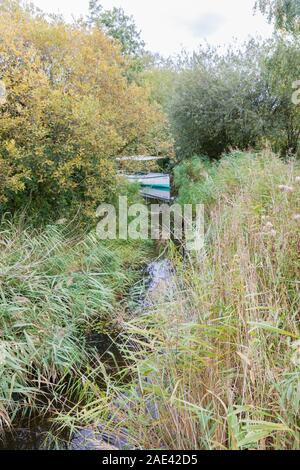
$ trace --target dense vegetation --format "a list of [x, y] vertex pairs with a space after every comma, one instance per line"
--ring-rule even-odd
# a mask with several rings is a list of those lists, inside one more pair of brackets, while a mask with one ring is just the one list
[[146, 89], [128, 81], [126, 74], [128, 66], [117, 44], [112, 42], [101, 30], [80, 25], [66, 25], [60, 18], [46, 19], [41, 13], [26, 9], [20, 9], [16, 2], [1, 1], [0, 19], [1, 53], [0, 76], [6, 87], [6, 98], [0, 109], [0, 203], [8, 210], [22, 209], [27, 202], [48, 214], [50, 210], [60, 213], [76, 209], [81, 205], [89, 216], [94, 215], [98, 203], [109, 200], [116, 191], [116, 171], [113, 156], [125, 153], [159, 153], [165, 151], [166, 127], [164, 115], [156, 104], [149, 101]]
[[144, 72], [143, 79], [151, 91], [152, 98], [162, 104], [169, 117], [175, 141], [175, 149], [178, 159], [189, 157], [195, 154], [209, 156], [211, 160], [220, 158], [223, 152], [227, 152], [234, 148], [261, 148], [267, 140], [271, 143], [273, 151], [282, 155], [295, 154], [299, 156], [300, 120], [299, 96], [300, 56], [299, 36], [300, 4], [299, 0], [259, 0], [256, 5], [275, 25], [275, 31], [272, 38], [264, 41], [258, 38], [252, 38], [243, 45], [234, 43], [225, 51], [220, 48], [202, 47], [192, 53], [184, 51], [176, 57], [165, 59], [155, 55]]
[[[136, 379], [120, 388], [118, 379], [107, 381], [108, 396], [80, 413], [79, 421], [77, 407], [66, 417], [61, 417], [62, 422], [79, 426], [101, 422], [109, 432], [124, 434], [124, 428], [130, 445], [152, 449], [283, 449], [299, 449], [299, 380], [300, 376], [299, 297], [299, 251], [300, 229], [299, 199], [300, 193], [300, 167], [292, 161], [286, 164], [268, 150], [260, 154], [236, 152], [225, 157], [219, 165], [208, 166], [194, 159], [193, 166], [198, 177], [190, 187], [193, 197], [204, 201], [209, 211], [205, 249], [198, 259], [183, 260], [175, 253], [170, 252], [175, 272], [164, 290], [157, 296], [144, 314], [125, 323], [123, 333], [129, 347], [124, 347], [123, 353], [130, 365], [129, 372]], [[190, 167], [181, 169], [176, 182], [186, 193], [184, 175], [190, 179]], [[111, 422], [103, 421], [103, 416], [107, 417], [108, 410], [112, 417]], [[198, 171], [207, 173], [203, 180]]]
[[206, 154], [212, 159], [218, 158], [231, 148], [261, 147], [265, 140], [271, 142], [273, 150], [283, 155], [299, 153], [300, 108], [292, 102], [293, 85], [300, 77], [300, 49], [298, 39], [279, 37], [263, 42], [252, 40], [241, 49], [232, 48], [224, 55], [213, 49], [200, 50], [187, 59], [183, 69], [179, 72], [173, 97], [169, 106], [169, 113], [175, 137], [177, 155], [182, 158], [195, 154]]
[[18, 424], [22, 416], [25, 427], [29, 420], [47, 415], [50, 406], [53, 418], [56, 410], [68, 409], [74, 403], [83, 405], [89, 397], [84, 395], [90, 380], [100, 380], [103, 374], [99, 369], [103, 359], [104, 349], [97, 354], [92, 344], [89, 344], [89, 335], [106, 331], [114, 331], [127, 308], [126, 294], [138, 279], [138, 271], [151, 255], [151, 244], [137, 242], [104, 244], [92, 233], [86, 235], [77, 228], [60, 224], [47, 226], [43, 229], [30, 229], [23, 224], [2, 220], [0, 234], [0, 310], [1, 314], [0, 357], [0, 432], [6, 427]]
[[268, 16], [269, 21], [275, 21], [276, 28], [286, 31], [294, 33], [299, 33], [300, 29], [300, 4], [299, 0], [257, 0], [256, 5], [262, 12]]
[[[119, 8], [104, 10], [98, 0], [91, 0], [88, 17], [68, 25], [61, 17], [49, 16], [17, 0], [0, 0], [0, 437], [4, 447], [8, 429], [25, 428], [44, 418], [58, 440], [69, 440], [77, 429], [97, 429], [122, 438], [126, 445], [139, 448], [188, 449], [299, 449], [299, 370], [300, 178], [300, 99], [299, 0], [259, 0], [256, 6], [274, 22], [276, 31], [269, 41], [253, 39], [240, 48], [234, 45], [225, 53], [209, 47], [167, 59], [148, 53], [132, 18]], [[143, 154], [170, 156], [178, 204], [205, 203], [206, 234], [203, 252], [189, 255], [171, 242], [163, 249], [172, 266], [170, 277], [140, 303], [140, 283], [143, 266], [155, 256], [152, 241], [100, 241], [91, 223], [101, 202], [116, 202], [119, 195], [129, 195], [129, 202], [139, 202], [138, 188], [117, 176], [116, 155]], [[136, 164], [121, 163], [122, 169], [141, 170]]]

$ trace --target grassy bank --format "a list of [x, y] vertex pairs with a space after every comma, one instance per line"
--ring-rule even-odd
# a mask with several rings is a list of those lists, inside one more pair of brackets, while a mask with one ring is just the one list
[[17, 426], [22, 422], [24, 426], [36, 415], [40, 417], [50, 414], [53, 418], [58, 410], [66, 410], [76, 404], [81, 406], [88, 401], [87, 378], [94, 370], [93, 381], [102, 380], [101, 366], [104, 359], [89, 342], [89, 337], [93, 332], [110, 334], [126, 312], [128, 291], [140, 277], [140, 269], [150, 256], [151, 245], [135, 242], [124, 243], [114, 242], [105, 243], [98, 240], [94, 232], [86, 234], [65, 225], [49, 225], [43, 229], [30, 229], [22, 224], [2, 220], [0, 232], [0, 383], [0, 432]]
[[[267, 151], [259, 155], [235, 153], [223, 159], [219, 165], [208, 167], [196, 159], [178, 170], [179, 199], [183, 200], [190, 198], [205, 202], [207, 220], [205, 249], [198, 257], [182, 260], [174, 255], [175, 274], [167, 291], [140, 316], [123, 324], [128, 346], [123, 348], [123, 354], [127, 357], [133, 379], [129, 384], [120, 386], [110, 378], [107, 382], [106, 393], [80, 412], [77, 407], [61, 419], [63, 423], [85, 426], [101, 422], [113, 433], [125, 432], [130, 445], [144, 448], [189, 449], [299, 449], [299, 392], [300, 364], [299, 317], [300, 223], [299, 200], [300, 192], [300, 168], [294, 162], [286, 163]], [[188, 177], [189, 188], [180, 185], [179, 175], [182, 182]], [[197, 169], [191, 181], [191, 170], [196, 164]], [[111, 422], [106, 421], [110, 412]]]

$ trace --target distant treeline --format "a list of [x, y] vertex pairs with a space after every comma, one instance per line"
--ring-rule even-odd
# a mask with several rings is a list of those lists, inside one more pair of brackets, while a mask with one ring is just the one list
[[232, 148], [247, 149], [248, 147], [261, 148], [268, 140], [274, 151], [284, 156], [288, 154], [300, 154], [300, 4], [300, 0], [258, 0], [255, 7], [261, 10], [274, 25], [274, 35], [270, 40], [250, 39], [244, 44], [233, 43], [228, 49], [205, 46], [192, 53], [184, 51], [177, 57], [167, 59], [157, 58], [153, 68], [145, 72], [146, 78], [152, 87], [153, 99], [161, 103], [168, 113], [175, 141], [176, 153], [179, 159], [196, 155], [205, 155], [214, 160]]
[[173, 91], [167, 105], [175, 139], [177, 155], [181, 158], [199, 154], [206, 155], [213, 159], [218, 158], [231, 148], [245, 149], [249, 147], [260, 148], [267, 140], [275, 151], [282, 155], [291, 154], [300, 154], [300, 92], [296, 91], [300, 88], [300, 44], [298, 38], [277, 36], [270, 40], [263, 42], [251, 40], [240, 49], [230, 48], [225, 54], [210, 48], [202, 49], [190, 56], [185, 57], [175, 76]]

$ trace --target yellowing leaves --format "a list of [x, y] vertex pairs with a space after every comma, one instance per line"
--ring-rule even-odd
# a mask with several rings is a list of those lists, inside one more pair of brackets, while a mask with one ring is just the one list
[[[126, 77], [126, 64], [118, 46], [97, 29], [90, 31], [81, 26], [71, 26], [54, 21], [50, 24], [41, 16], [36, 16], [15, 8], [13, 13], [2, 10], [0, 14], [0, 35], [2, 39], [0, 46], [0, 77], [6, 84], [7, 100], [0, 108], [0, 149], [1, 167], [7, 176], [1, 176], [0, 196], [3, 200], [14, 199], [14, 192], [24, 192], [24, 201], [29, 194], [32, 202], [51, 204], [58, 210], [75, 203], [85, 207], [88, 213], [94, 212], [99, 203], [110, 198], [116, 187], [116, 171], [112, 156], [137, 152], [141, 149], [152, 154], [166, 148], [165, 135], [166, 120], [158, 107], [150, 103], [147, 91], [133, 83], [129, 84]], [[18, 205], [23, 203], [18, 196]]]

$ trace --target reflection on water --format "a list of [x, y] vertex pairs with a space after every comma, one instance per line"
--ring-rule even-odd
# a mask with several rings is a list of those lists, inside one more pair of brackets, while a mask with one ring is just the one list
[[124, 429], [118, 430], [119, 434], [108, 433], [100, 426], [94, 428], [87, 428], [77, 431], [74, 435], [69, 445], [69, 450], [128, 450], [132, 447], [127, 443], [127, 431]]
[[172, 274], [172, 265], [170, 261], [166, 259], [161, 259], [163, 260], [154, 261], [150, 263], [147, 270], [149, 277], [149, 283], [148, 292], [155, 290], [163, 282], [169, 282]]

